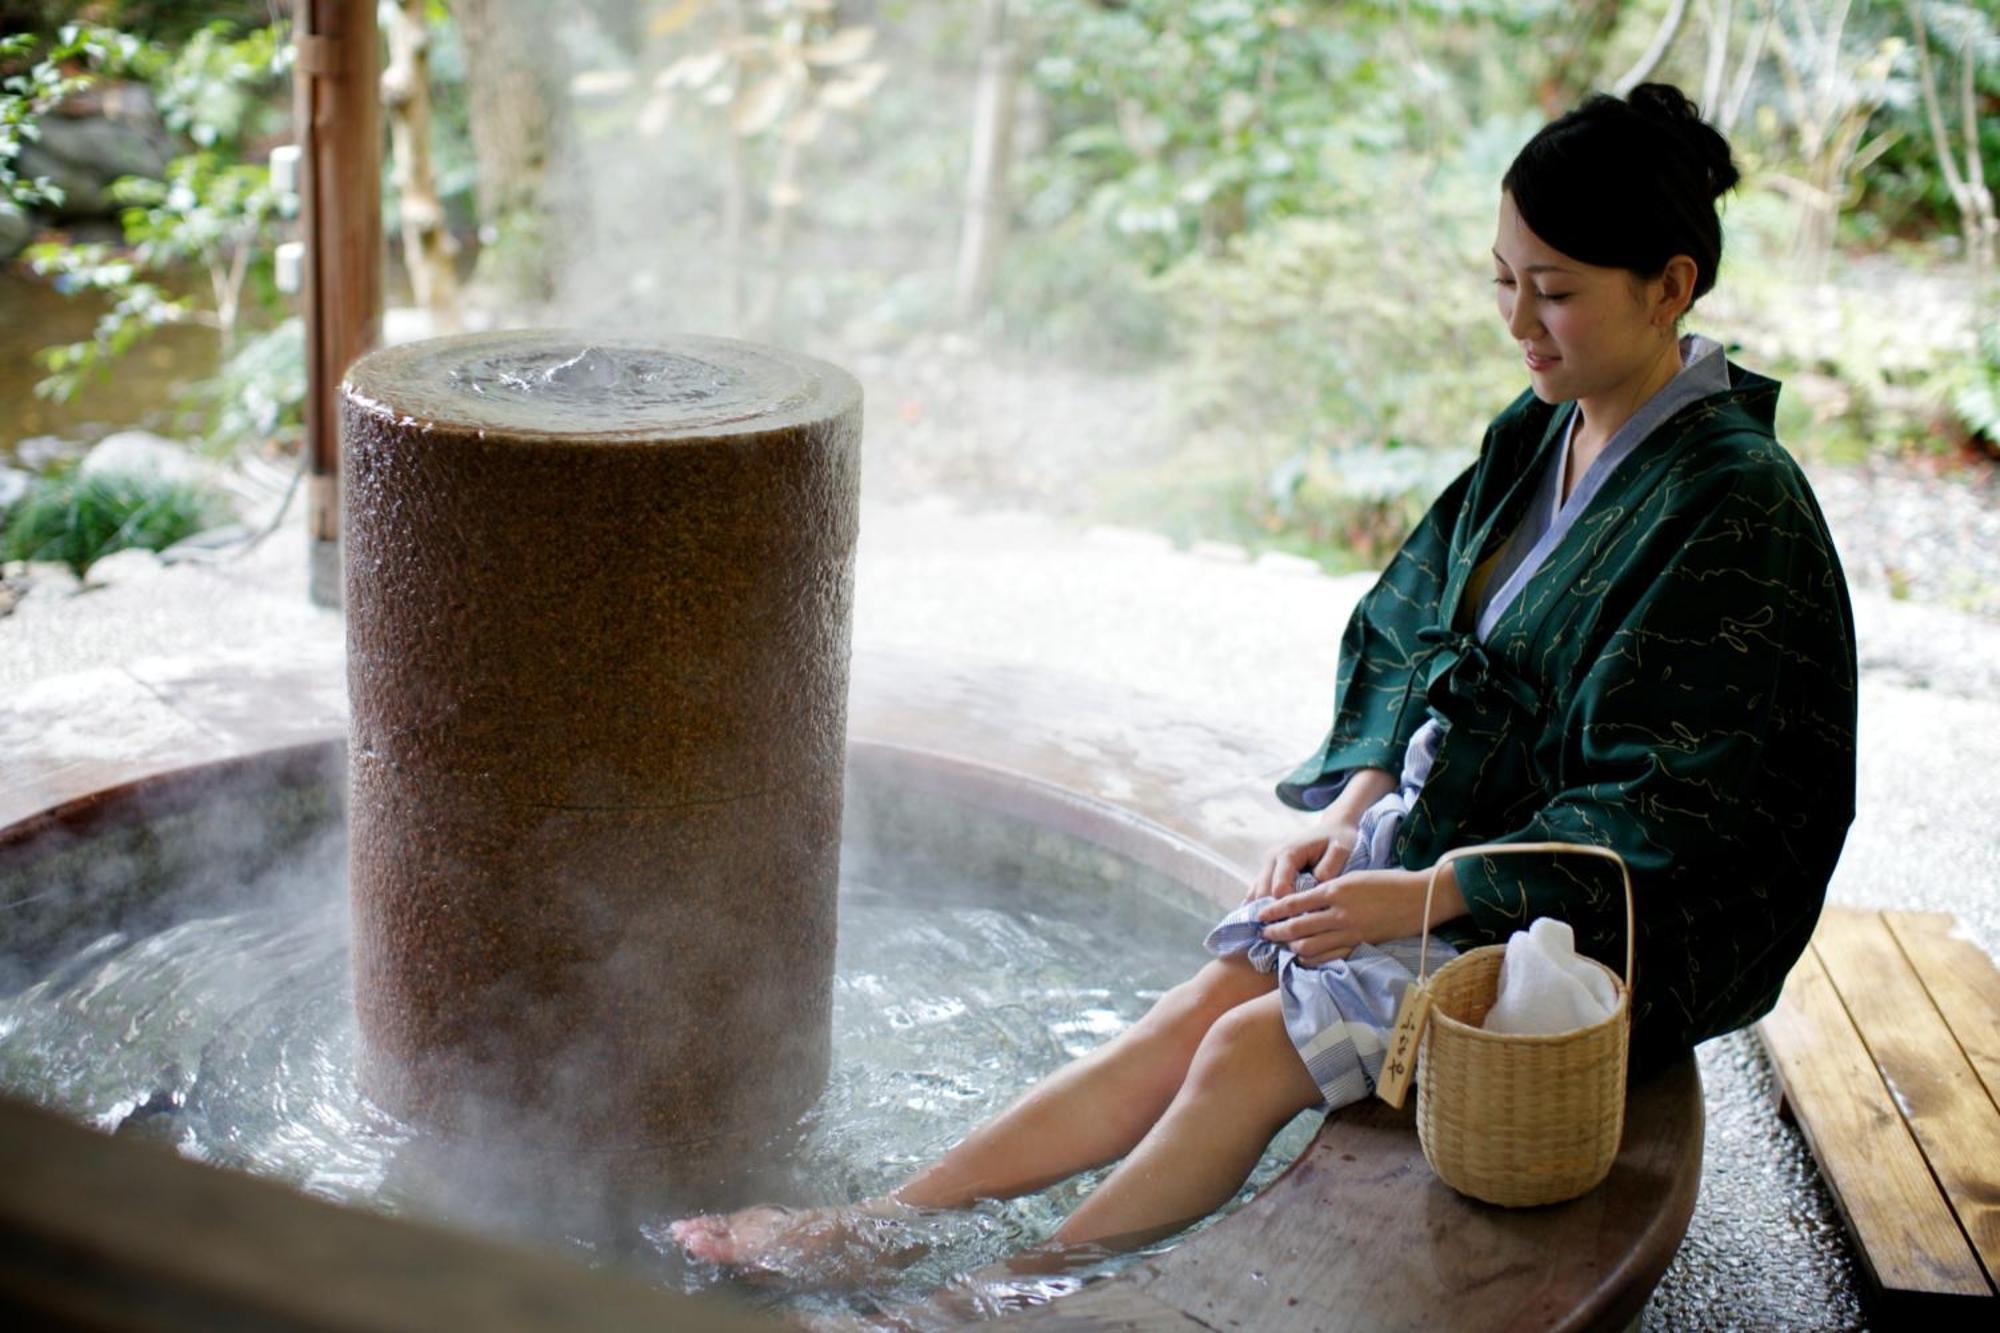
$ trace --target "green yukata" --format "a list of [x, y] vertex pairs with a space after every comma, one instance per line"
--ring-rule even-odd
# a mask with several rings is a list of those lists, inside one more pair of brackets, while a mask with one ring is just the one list
[[[1449, 848], [1484, 842], [1576, 841], [1615, 849], [1631, 870], [1637, 925], [1631, 1066], [1641, 1072], [1768, 1012], [1811, 935], [1854, 812], [1857, 662], [1850, 597], [1824, 518], [1801, 470], [1773, 435], [1778, 382], [1729, 365], [1729, 388], [1685, 404], [1618, 464], [1482, 642], [1471, 632], [1474, 575], [1520, 523], [1569, 413], [1526, 392], [1490, 424], [1477, 460], [1443, 492], [1354, 611], [1342, 639], [1332, 727], [1316, 754], [1277, 786], [1280, 799], [1300, 809], [1359, 766], [1400, 771], [1410, 738], [1432, 713], [1446, 725], [1428, 775], [1395, 836], [1394, 859], [1405, 869], [1428, 869]], [[1542, 915], [1570, 922], [1580, 950], [1623, 972], [1625, 905], [1616, 865], [1596, 856], [1534, 853], [1461, 858], [1453, 863], [1468, 913], [1435, 931], [1461, 949], [1500, 942]]]

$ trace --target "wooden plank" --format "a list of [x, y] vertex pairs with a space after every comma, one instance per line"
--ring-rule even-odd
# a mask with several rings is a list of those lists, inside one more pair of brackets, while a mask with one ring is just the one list
[[2000, 1115], [1880, 913], [1835, 909], [1823, 915], [1812, 945], [1876, 1066], [1991, 1283], [2000, 1272]]
[[683, 1296], [624, 1274], [593, 1270], [563, 1255], [480, 1238], [434, 1225], [366, 1213], [307, 1197], [269, 1180], [191, 1162], [158, 1145], [98, 1133], [13, 1098], [0, 1096], [0, 1328], [146, 1330], [150, 1333], [426, 1333], [430, 1330], [477, 1330], [481, 1333], [650, 1333], [681, 1328], [746, 1333], [787, 1327], [718, 1298]]
[[1636, 1316], [1685, 1234], [1699, 1181], [1702, 1147], [1700, 1080], [1690, 1057], [1632, 1087], [1621, 1152], [1606, 1183], [1574, 1201], [1541, 1208], [1501, 1209], [1471, 1201], [1438, 1182], [1420, 1152], [1411, 1115], [1372, 1099], [1332, 1114], [1306, 1153], [1271, 1187], [1201, 1237], [1137, 1268], [1129, 1280], [1150, 1296], [1212, 1328], [1282, 1329], [1287, 1333], [1388, 1333], [1393, 1330], [1621, 1330]]
[[1800, 1127], [1855, 1238], [1867, 1277], [1885, 1295], [1932, 1292], [1975, 1297], [1991, 1291], [1983, 1272], [1815, 952], [1809, 949], [1792, 971], [1776, 1008], [1759, 1025], [1758, 1031], [1786, 1088]]
[[2000, 1110], [2000, 969], [1977, 945], [1960, 933], [1956, 919], [1947, 913], [1889, 911], [1881, 914], [1995, 1105]]

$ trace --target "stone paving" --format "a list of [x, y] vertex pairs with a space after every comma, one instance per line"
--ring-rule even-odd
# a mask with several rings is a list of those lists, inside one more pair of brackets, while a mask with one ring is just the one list
[[[1073, 679], [1103, 704], [1104, 726], [1060, 737], [1094, 792], [1116, 801], [1141, 769], [1172, 769], [1170, 754], [1126, 764], [1141, 749], [1173, 747], [1171, 727], [1115, 728], [1121, 696], [1146, 718], [1180, 715], [1243, 738], [1239, 774], [1222, 786], [1189, 780], [1187, 799], [1226, 801], [1242, 813], [1223, 853], [1244, 864], [1294, 817], [1268, 797], [1268, 783], [1314, 746], [1330, 712], [1334, 651], [1349, 608], [1372, 576], [1325, 577], [1305, 562], [1212, 546], [1185, 552], [1142, 532], [1074, 527], [1026, 513], [968, 513], [937, 503], [864, 507], [854, 634], [857, 689], [893, 692], [894, 683], [863, 678], [925, 661], [977, 663], [988, 706], [1011, 727], [1034, 726], [1033, 694]], [[337, 732], [344, 714], [340, 616], [306, 603], [305, 541], [295, 519], [242, 559], [164, 567], [150, 555], [114, 556], [80, 594], [38, 588], [0, 622], [0, 823], [92, 785], [96, 775], [221, 755], [252, 742]], [[1860, 811], [1829, 893], [1838, 902], [1954, 911], [1989, 954], [2000, 945], [2000, 825], [1989, 806], [2000, 765], [2000, 624], [1856, 590], [1862, 665]], [[1647, 1311], [1646, 1327], [1849, 1327], [1862, 1323], [1851, 1254], [1797, 1133], [1770, 1115], [1768, 1070], [1747, 1035], [1711, 1043], [1700, 1053], [1710, 1109], [1703, 1191], [1689, 1239]], [[294, 708], [275, 718], [262, 700], [232, 710], [232, 681], [254, 675], [279, 679]], [[989, 728], [996, 753], [1005, 750], [1006, 726]], [[176, 703], [200, 695], [199, 722]]]

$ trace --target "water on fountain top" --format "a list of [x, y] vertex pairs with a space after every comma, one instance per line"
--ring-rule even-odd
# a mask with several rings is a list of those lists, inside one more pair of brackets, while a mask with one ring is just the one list
[[455, 336], [406, 344], [370, 353], [350, 370], [344, 392], [359, 403], [398, 420], [437, 423], [480, 432], [547, 438], [603, 439], [658, 442], [775, 428], [838, 414], [859, 391], [851, 376], [824, 362], [775, 348], [730, 339], [685, 335], [644, 342], [559, 330], [529, 330]]

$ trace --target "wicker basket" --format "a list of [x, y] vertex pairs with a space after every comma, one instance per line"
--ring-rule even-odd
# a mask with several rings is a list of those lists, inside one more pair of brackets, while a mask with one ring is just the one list
[[1634, 911], [1629, 871], [1618, 854], [1605, 847], [1556, 842], [1475, 845], [1451, 850], [1434, 865], [1426, 897], [1426, 915], [1439, 871], [1450, 861], [1467, 855], [1572, 851], [1614, 859], [1624, 879], [1627, 913], [1626, 973], [1623, 980], [1593, 960], [1614, 982], [1618, 999], [1612, 1015], [1597, 1024], [1558, 1035], [1521, 1035], [1490, 1032], [1480, 1026], [1497, 997], [1504, 945], [1475, 949], [1446, 964], [1426, 980], [1427, 947], [1421, 951], [1415, 992], [1429, 991], [1408, 1004], [1417, 1030], [1397, 1036], [1422, 1043], [1415, 1067], [1418, 1133], [1424, 1154], [1441, 1181], [1472, 1198], [1509, 1207], [1540, 1205], [1576, 1198], [1604, 1180], [1619, 1150], [1623, 1126], [1630, 1026]]

